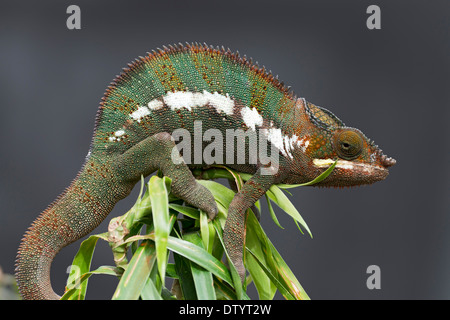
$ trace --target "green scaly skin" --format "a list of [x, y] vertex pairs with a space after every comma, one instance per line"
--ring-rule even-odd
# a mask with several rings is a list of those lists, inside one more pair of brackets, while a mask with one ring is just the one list
[[[153, 52], [134, 61], [109, 86], [100, 105], [91, 147], [81, 171], [66, 191], [37, 218], [26, 233], [19, 248], [16, 267], [16, 277], [21, 295], [26, 299], [59, 299], [50, 284], [50, 266], [55, 255], [65, 246], [87, 235], [104, 220], [117, 202], [127, 196], [142, 175], [146, 176], [159, 169], [172, 180], [172, 192], [190, 204], [204, 210], [212, 220], [218, 212], [212, 193], [197, 183], [189, 168], [208, 166], [205, 162], [174, 162], [172, 157], [180, 158], [171, 134], [180, 127], [194, 133], [195, 120], [202, 122], [202, 132], [214, 128], [225, 134], [227, 129], [258, 130], [265, 129], [268, 143], [276, 147], [278, 155], [278, 168], [272, 163], [265, 165], [261, 162], [251, 163], [248, 159], [243, 163], [221, 161], [230, 168], [253, 175], [238, 192], [231, 203], [224, 231], [224, 244], [243, 281], [245, 274], [243, 259], [246, 211], [275, 183], [295, 184], [310, 181], [325, 170], [333, 161], [339, 160], [331, 175], [317, 185], [324, 186], [347, 186], [367, 184], [384, 179], [395, 160], [384, 156], [379, 148], [358, 130], [347, 127], [329, 111], [298, 98], [275, 77], [245, 58], [228, 50], [193, 44], [172, 46]], [[251, 149], [247, 140], [244, 146], [246, 153]], [[208, 145], [204, 141], [201, 151]]]

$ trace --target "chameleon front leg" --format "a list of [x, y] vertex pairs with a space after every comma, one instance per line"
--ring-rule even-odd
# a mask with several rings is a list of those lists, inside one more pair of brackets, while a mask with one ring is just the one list
[[229, 207], [228, 214], [223, 235], [225, 248], [227, 251], [231, 261], [235, 267], [241, 279], [242, 283], [245, 278], [245, 269], [243, 261], [243, 254], [246, 230], [246, 212], [270, 187], [275, 181], [275, 175], [271, 174], [261, 175], [261, 169], [259, 169], [251, 179], [246, 182], [238, 193], [234, 197]]
[[197, 182], [192, 173], [182, 158], [171, 135], [166, 132], [161, 132], [145, 139], [125, 152], [119, 159], [118, 164], [120, 173], [124, 180], [138, 181], [142, 175], [146, 176], [160, 168], [163, 174], [172, 179], [171, 189], [172, 193], [183, 200], [207, 213], [210, 219], [214, 219], [218, 211], [214, 198], [211, 192]]

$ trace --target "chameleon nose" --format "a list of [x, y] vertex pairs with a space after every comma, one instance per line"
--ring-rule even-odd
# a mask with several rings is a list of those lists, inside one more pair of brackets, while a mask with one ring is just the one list
[[396, 160], [392, 158], [388, 157], [385, 155], [384, 154], [381, 158], [382, 165], [385, 167], [390, 167], [396, 164]]

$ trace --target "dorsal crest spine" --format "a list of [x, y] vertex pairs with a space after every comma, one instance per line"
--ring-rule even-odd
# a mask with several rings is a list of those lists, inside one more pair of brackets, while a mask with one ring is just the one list
[[289, 85], [288, 87], [269, 71], [264, 67], [266, 66], [259, 67], [258, 63], [253, 63], [252, 59], [245, 55], [241, 57], [238, 51], [232, 52], [229, 48], [225, 49], [223, 46], [214, 48], [214, 47], [206, 44], [190, 43], [183, 44], [179, 43], [180, 44], [169, 45], [169, 47], [163, 46], [163, 49], [159, 48], [150, 52], [149, 51], [145, 57], [140, 57], [134, 61], [128, 64], [128, 68], [124, 68], [122, 73], [115, 78], [111, 84], [114, 87], [120, 84], [123, 80], [127, 79], [130, 72], [137, 69], [142, 66], [142, 64], [168, 55], [172, 55], [178, 53], [192, 52], [195, 53], [207, 53], [225, 57], [231, 60], [235, 63], [248, 68], [256, 74], [267, 81], [281, 92], [285, 94], [295, 101], [296, 97], [291, 90]]

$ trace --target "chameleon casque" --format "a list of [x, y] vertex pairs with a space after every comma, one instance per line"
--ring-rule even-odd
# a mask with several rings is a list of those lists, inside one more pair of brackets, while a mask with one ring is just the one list
[[[171, 133], [179, 127], [194, 132], [194, 121], [201, 121], [203, 130], [215, 128], [225, 133], [226, 129], [264, 130], [267, 141], [278, 153], [278, 169], [274, 169], [271, 163], [223, 163], [230, 168], [253, 175], [235, 196], [230, 206], [224, 232], [224, 244], [242, 280], [245, 274], [243, 259], [246, 211], [275, 183], [294, 184], [311, 181], [337, 160], [336, 168], [317, 186], [351, 186], [369, 184], [384, 179], [388, 174], [387, 168], [395, 164], [395, 160], [384, 155], [380, 149], [360, 131], [346, 126], [331, 112], [299, 98], [276, 77], [248, 59], [225, 49], [196, 44], [180, 44], [155, 51], [135, 60], [110, 84], [100, 104], [90, 149], [82, 169], [70, 185], [33, 223], [24, 236], [19, 248], [16, 264], [16, 277], [21, 295], [26, 299], [59, 299], [49, 283], [51, 262], [60, 249], [88, 234], [103, 221], [118, 201], [126, 197], [143, 175], [147, 176], [159, 169], [172, 180], [172, 192], [187, 203], [205, 211], [212, 220], [218, 212], [213, 195], [197, 182], [190, 170], [194, 167], [206, 167], [205, 163], [189, 164], [185, 162], [175, 163], [170, 156], [176, 145]], [[245, 148], [250, 148], [247, 140]]]

